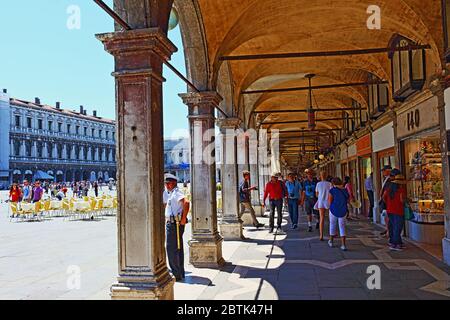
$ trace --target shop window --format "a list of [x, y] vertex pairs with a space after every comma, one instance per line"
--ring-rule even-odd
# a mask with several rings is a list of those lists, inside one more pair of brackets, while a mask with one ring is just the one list
[[449, 39], [450, 31], [450, 0], [442, 0], [442, 10], [443, 24], [444, 36], [445, 54], [446, 62], [449, 63], [450, 61], [450, 43]]
[[[389, 56], [391, 62], [393, 89], [393, 99], [396, 101], [403, 101], [416, 92], [420, 91], [424, 87], [426, 71], [425, 66], [425, 49], [412, 49], [411, 46], [417, 45], [414, 42], [400, 35], [395, 35], [391, 40], [389, 46], [391, 50]], [[408, 50], [396, 51], [396, 49], [409, 47]]]
[[382, 114], [385, 111], [389, 104], [389, 88], [388, 84], [376, 84], [381, 80], [373, 74], [369, 74], [368, 78], [368, 82], [376, 82], [368, 86], [368, 112], [371, 118], [376, 118]]
[[[438, 131], [434, 133], [422, 135], [406, 140], [403, 145], [403, 149], [405, 162], [407, 183], [408, 198], [419, 222], [425, 220], [424, 215], [444, 215], [444, 189], [442, 165], [442, 159], [440, 145], [440, 136]], [[429, 216], [426, 220], [430, 220]]]

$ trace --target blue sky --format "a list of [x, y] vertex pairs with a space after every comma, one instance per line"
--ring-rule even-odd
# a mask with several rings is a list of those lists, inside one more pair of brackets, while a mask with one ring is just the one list
[[[54, 105], [56, 101], [60, 101], [65, 109], [76, 109], [82, 104], [88, 111], [97, 110], [100, 116], [115, 119], [115, 105], [114, 80], [111, 74], [113, 70], [113, 57], [103, 50], [103, 46], [93, 35], [114, 30], [112, 19], [90, 0], [41, 0], [37, 1], [23, 0], [5, 1], [1, 3], [0, 16], [0, 89], [7, 88], [9, 94], [13, 97], [26, 100], [32, 100], [38, 96], [44, 104]], [[165, 137], [171, 137], [187, 131], [187, 108], [178, 97], [178, 93], [186, 92], [186, 85], [170, 71], [165, 69], [164, 76], [167, 80], [164, 86]], [[178, 27], [169, 33], [169, 37], [180, 50], [172, 58], [172, 64], [185, 75], [184, 56], [180, 31]], [[70, 30], [66, 25], [70, 15], [67, 11], [72, 4], [80, 8], [81, 25], [79, 29]], [[112, 7], [112, 0], [106, 2]]]

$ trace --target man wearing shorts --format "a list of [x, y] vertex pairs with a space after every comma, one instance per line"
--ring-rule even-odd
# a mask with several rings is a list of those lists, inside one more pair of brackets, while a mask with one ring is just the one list
[[316, 194], [316, 190], [317, 180], [314, 176], [314, 172], [308, 169], [306, 173], [307, 177], [303, 182], [302, 189], [303, 190], [302, 195], [302, 199], [301, 204], [305, 206], [305, 211], [308, 217], [308, 232], [312, 232], [312, 219], [313, 213], [317, 220], [316, 229], [320, 228], [319, 227], [319, 214], [318, 210], [314, 210], [315, 203], [317, 202]]

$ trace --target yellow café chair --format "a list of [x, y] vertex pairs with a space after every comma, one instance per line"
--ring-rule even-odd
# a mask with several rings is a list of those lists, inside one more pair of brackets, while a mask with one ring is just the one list
[[62, 202], [62, 208], [61, 212], [64, 217], [64, 218], [70, 215], [71, 213], [71, 208], [70, 206], [71, 204], [69, 199], [63, 199]]
[[41, 204], [42, 206], [41, 211], [42, 215], [46, 216], [44, 215], [47, 213], [50, 217], [52, 213], [51, 204], [51, 202], [49, 198], [48, 200], [46, 200], [42, 203]]
[[42, 202], [39, 201], [35, 203], [34, 209], [32, 213], [33, 215], [33, 219], [35, 218], [38, 220], [36, 221], [41, 221], [42, 217], [42, 213], [44, 209]]
[[10, 205], [11, 213], [10, 220], [11, 222], [14, 218], [16, 219], [20, 219], [23, 215], [23, 210], [19, 209], [18, 203], [15, 203], [11, 202]]

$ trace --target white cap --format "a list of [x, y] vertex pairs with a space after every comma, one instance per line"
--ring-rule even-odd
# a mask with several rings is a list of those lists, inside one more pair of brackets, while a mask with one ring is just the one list
[[165, 174], [164, 177], [164, 181], [167, 182], [171, 180], [173, 180], [177, 182], [178, 182], [178, 178], [174, 175], [169, 173], [167, 174]]

